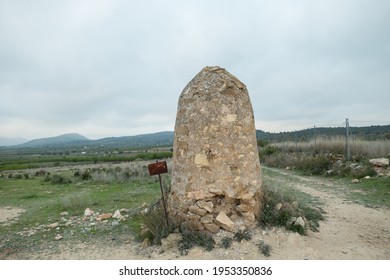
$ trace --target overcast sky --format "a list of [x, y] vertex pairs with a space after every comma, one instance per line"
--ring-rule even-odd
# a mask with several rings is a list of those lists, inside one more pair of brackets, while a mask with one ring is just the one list
[[0, 136], [7, 137], [39, 138], [74, 132], [92, 139], [113, 136], [133, 135], [174, 129], [178, 98], [185, 85], [205, 66], [221, 66], [237, 77], [247, 86], [253, 107], [257, 129], [274, 132], [295, 130], [318, 126], [340, 126], [348, 117], [352, 126], [390, 123], [390, 0], [310, 0], [292, 1], [274, 0], [168, 1], [92, 0], [58, 1], [0, 0]]

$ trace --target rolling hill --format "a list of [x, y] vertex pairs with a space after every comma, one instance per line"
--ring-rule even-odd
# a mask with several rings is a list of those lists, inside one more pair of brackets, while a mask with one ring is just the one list
[[[174, 132], [170, 131], [161, 132], [137, 135], [133, 136], [111, 137], [95, 140], [91, 140], [79, 134], [74, 133], [66, 134], [54, 137], [36, 139], [15, 146], [2, 147], [2, 149], [35, 148], [80, 148], [84, 147], [93, 148], [111, 148], [109, 149], [122, 148], [165, 147], [173, 145]], [[331, 128], [322, 127], [324, 128], [314, 128], [297, 131], [273, 133], [257, 130], [256, 135], [258, 139], [274, 142], [287, 141], [306, 141], [311, 139], [316, 135], [334, 136], [335, 135], [345, 135], [345, 128], [341, 127]], [[379, 139], [390, 139], [390, 124], [383, 126], [355, 127], [350, 128], [352, 135], [358, 137], [370, 140]]]

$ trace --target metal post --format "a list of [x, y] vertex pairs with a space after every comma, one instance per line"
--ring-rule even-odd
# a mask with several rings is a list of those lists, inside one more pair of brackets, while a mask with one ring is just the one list
[[168, 215], [167, 213], [165, 201], [165, 195], [164, 197], [163, 187], [162, 183], [161, 176], [162, 175], [158, 174], [160, 185], [161, 192], [162, 196], [163, 206], [165, 214], [167, 226], [169, 227]]
[[350, 119], [346, 118], [346, 161], [349, 161], [350, 159], [350, 152], [349, 137], [350, 139], [349, 134], [349, 120]]

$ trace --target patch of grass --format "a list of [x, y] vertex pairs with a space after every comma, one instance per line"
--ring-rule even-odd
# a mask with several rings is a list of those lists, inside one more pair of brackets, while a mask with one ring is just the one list
[[204, 248], [208, 251], [210, 251], [214, 249], [215, 243], [214, 239], [209, 234], [197, 231], [187, 231], [182, 233], [182, 239], [179, 244], [179, 250], [181, 253], [183, 255], [188, 253], [188, 250], [195, 246], [200, 246]]
[[347, 195], [349, 197], [353, 200], [364, 204], [371, 207], [385, 207], [390, 208], [390, 179], [385, 177], [375, 177], [368, 179], [361, 179], [359, 184], [352, 184], [349, 180], [345, 183], [349, 191]]
[[271, 249], [272, 249], [270, 245], [265, 243], [262, 239], [259, 244], [259, 249], [262, 254], [266, 257], [269, 257], [270, 255]]
[[[120, 222], [119, 226], [112, 227], [110, 222], [105, 226], [98, 226], [92, 227], [88, 230], [78, 226], [72, 227], [61, 227], [59, 231], [68, 243], [81, 238], [95, 242], [100, 239], [115, 238], [115, 240], [128, 240], [129, 234], [139, 232], [141, 218], [132, 214], [144, 203], [149, 203], [156, 200], [160, 195], [159, 185], [156, 179], [146, 183], [135, 180], [130, 182], [121, 182], [101, 183], [90, 180], [85, 181], [75, 179], [68, 184], [54, 183], [50, 180], [56, 175], [60, 178], [68, 178], [75, 173], [69, 170], [57, 171], [46, 180], [41, 176], [47, 176], [47, 173], [43, 173], [38, 176], [30, 176], [26, 179], [9, 178], [5, 176], [0, 178], [1, 193], [0, 198], [0, 207], [17, 207], [26, 210], [9, 226], [0, 226], [0, 254], [3, 249], [12, 252], [34, 250], [39, 246], [45, 247], [50, 246], [58, 246], [58, 242], [53, 240], [57, 230], [46, 230], [46, 226], [51, 223], [61, 221], [61, 212], [65, 211], [69, 212], [69, 216], [75, 216], [82, 217], [85, 208], [91, 208], [94, 212], [111, 213], [119, 209], [126, 208], [132, 216], [125, 220]], [[15, 233], [33, 231], [37, 226], [45, 230], [39, 230], [29, 236], [25, 235], [21, 236]]]
[[242, 242], [240, 241], [244, 240], [248, 241], [252, 239], [252, 237], [251, 233], [247, 230], [241, 230], [237, 231], [234, 235], [234, 240], [235, 240], [239, 242]]
[[70, 193], [65, 195], [61, 197], [61, 205], [63, 209], [72, 213], [81, 215], [86, 208], [92, 207], [94, 204], [92, 200], [91, 194], [83, 192], [84, 193], [76, 193], [72, 192]]
[[230, 237], [226, 237], [222, 238], [221, 242], [221, 246], [225, 249], [226, 249], [230, 248], [233, 241], [234, 240]]

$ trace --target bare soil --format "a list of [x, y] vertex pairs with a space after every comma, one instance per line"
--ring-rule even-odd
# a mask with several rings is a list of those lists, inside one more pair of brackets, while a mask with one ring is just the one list
[[0, 225], [8, 225], [22, 213], [25, 211], [24, 209], [15, 207], [0, 207]]
[[[274, 170], [279, 174], [272, 180], [277, 180], [285, 185], [316, 197], [323, 203], [322, 207], [326, 212], [325, 216], [326, 220], [320, 223], [319, 233], [309, 231], [306, 237], [280, 228], [265, 229], [257, 228], [252, 233], [252, 240], [239, 242], [235, 241], [229, 249], [222, 249], [218, 243], [226, 233], [221, 233], [216, 236], [216, 248], [209, 252], [199, 247], [192, 248], [187, 255], [181, 255], [176, 246], [165, 251], [161, 246], [144, 247], [130, 237], [119, 244], [115, 242], [91, 242], [85, 243], [81, 241], [70, 243], [65, 240], [58, 241], [58, 249], [43, 248], [33, 253], [19, 252], [10, 258], [17, 259], [274, 259], [278, 260], [287, 259], [291, 260], [318, 259], [340, 260], [344, 259], [377, 260], [390, 260], [390, 210], [386, 208], [370, 208], [351, 201], [342, 193], [337, 191], [337, 181], [331, 181], [325, 178], [298, 176], [282, 170]], [[14, 208], [12, 209], [0, 208], [0, 222], [9, 222], [11, 218], [15, 218], [23, 210]], [[270, 257], [265, 257], [258, 248], [261, 241], [271, 246]]]

